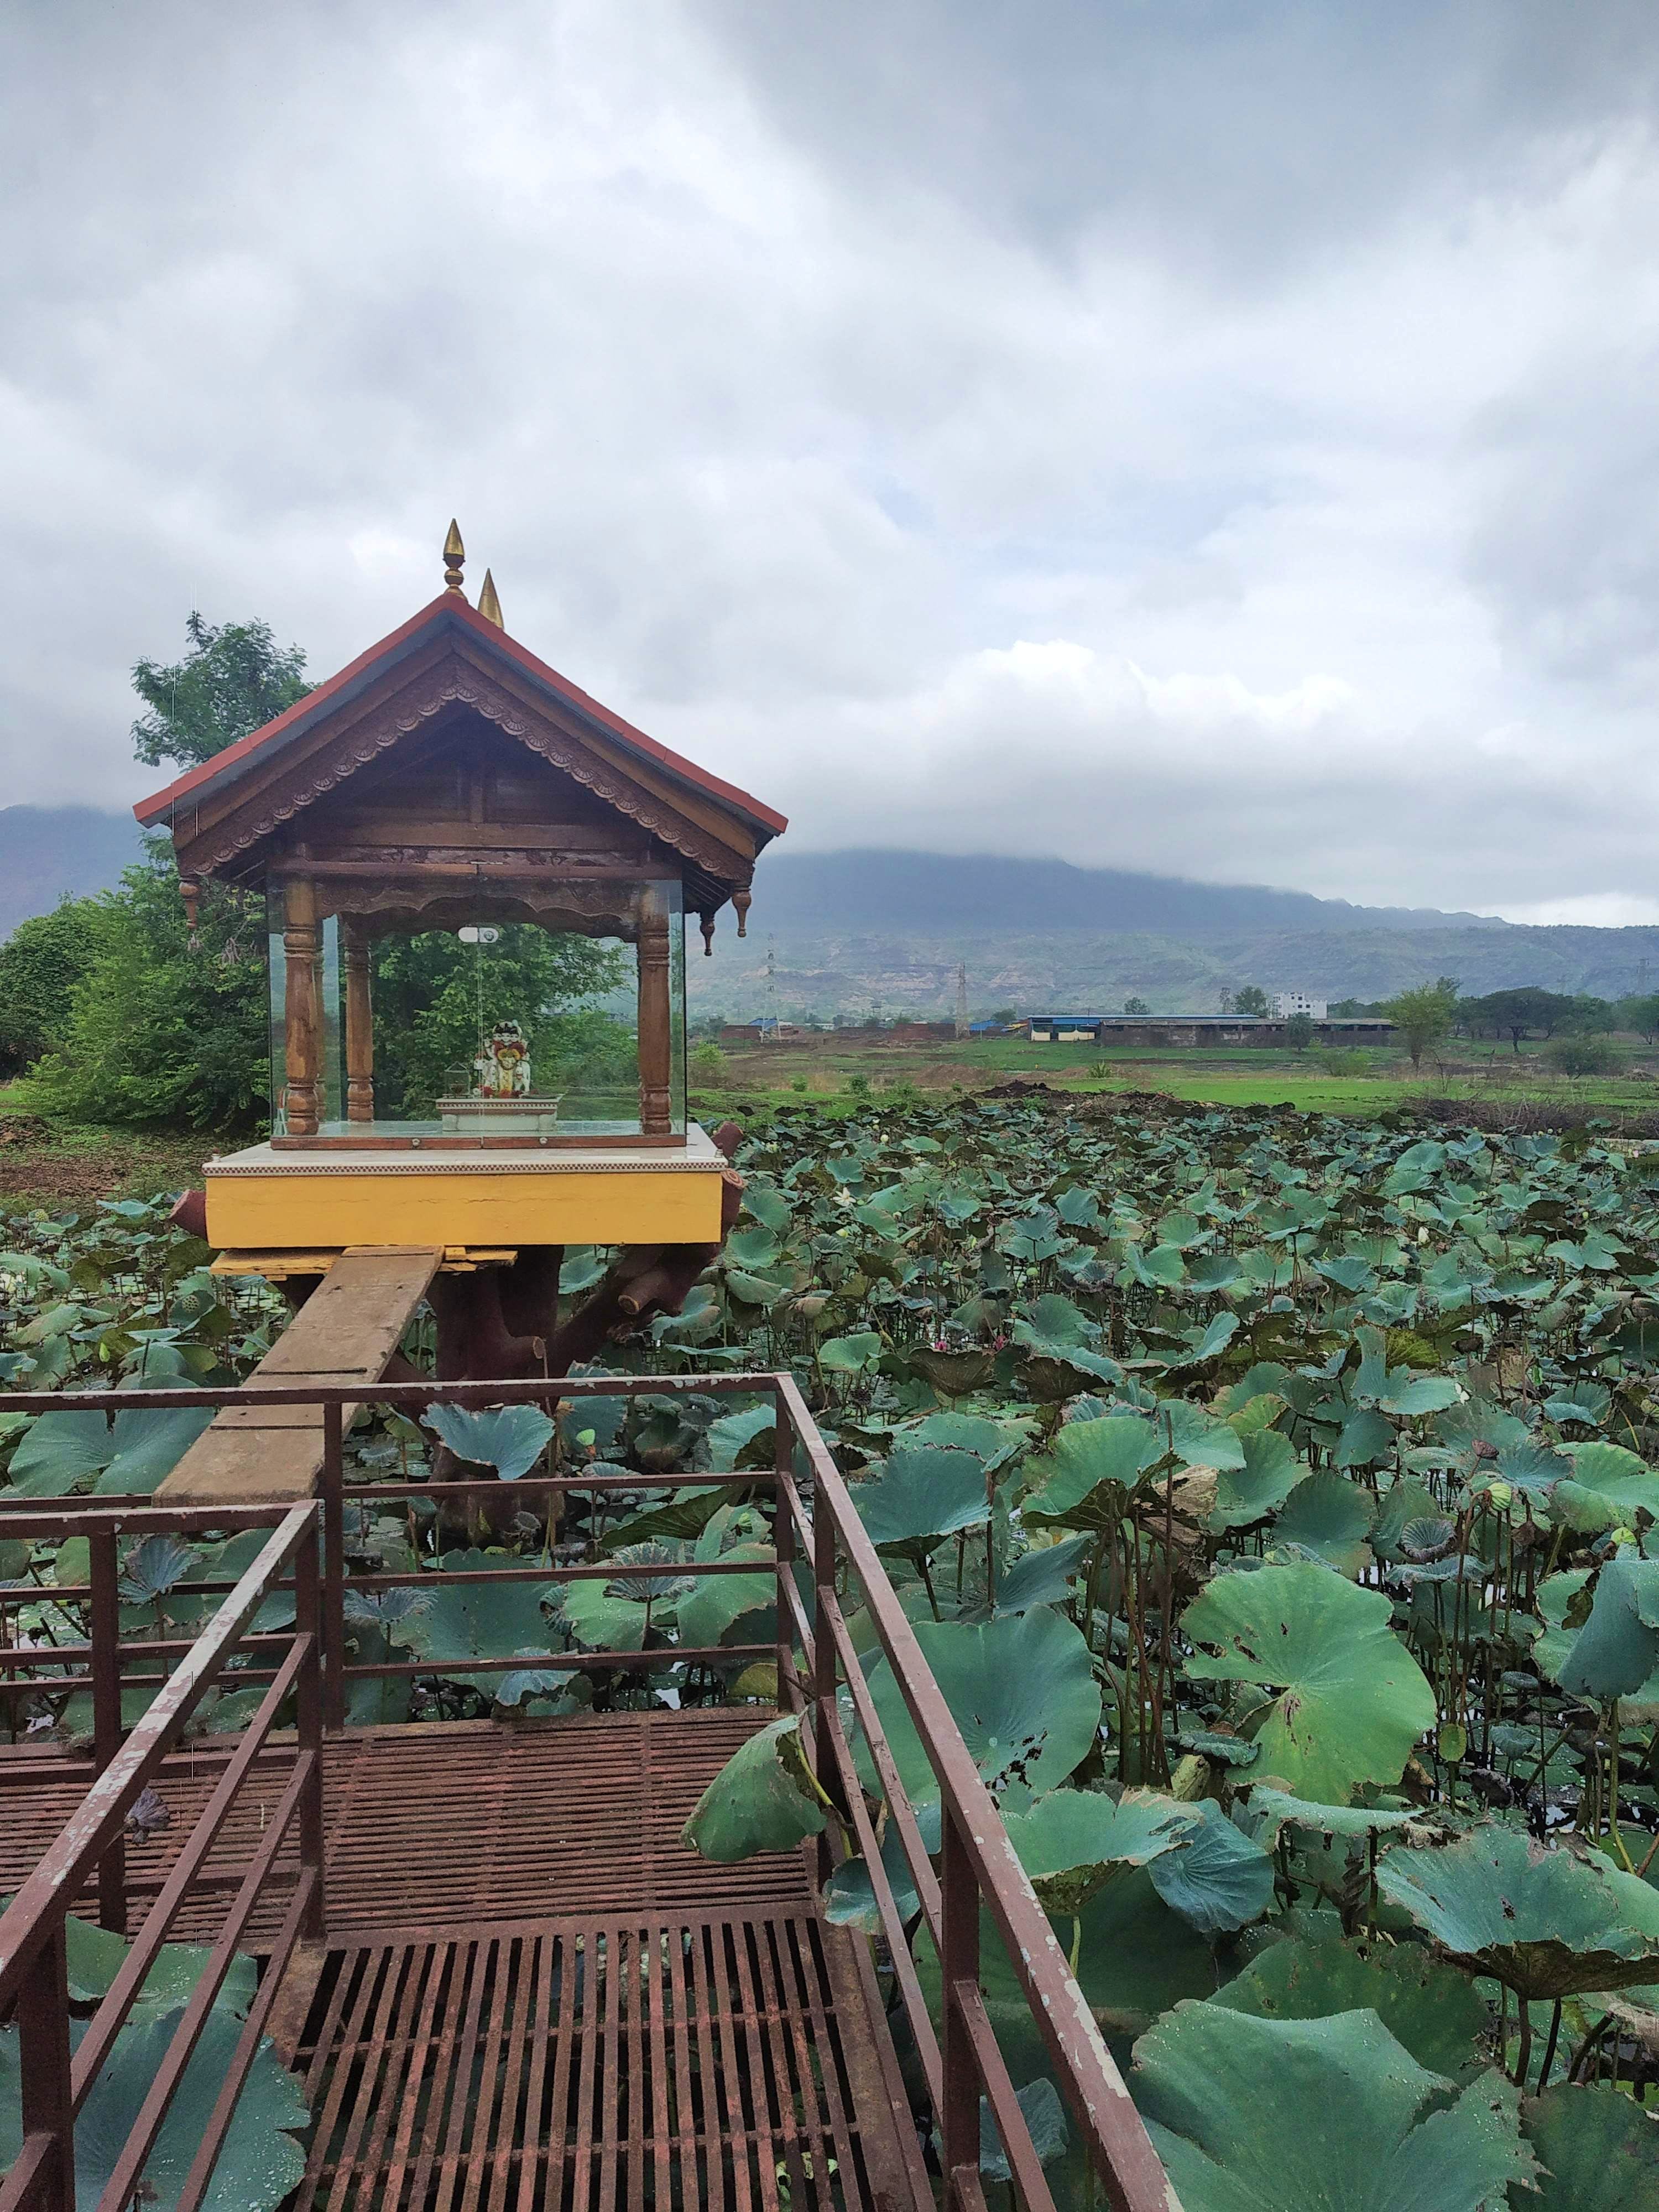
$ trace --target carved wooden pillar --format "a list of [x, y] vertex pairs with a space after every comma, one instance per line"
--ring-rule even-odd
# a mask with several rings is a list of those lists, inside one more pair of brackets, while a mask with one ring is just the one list
[[321, 1013], [318, 973], [319, 943], [314, 884], [307, 878], [288, 878], [284, 891], [284, 1029], [288, 1132], [297, 1136], [317, 1133], [321, 1099]]
[[647, 904], [641, 915], [637, 945], [638, 997], [637, 1040], [641, 1129], [646, 1135], [665, 1137], [672, 1133], [672, 1018], [669, 968], [670, 952], [669, 917]]
[[360, 925], [342, 923], [342, 955], [345, 969], [344, 1048], [346, 1071], [346, 1118], [352, 1123], [371, 1123], [374, 1117], [373, 1016], [369, 941]]

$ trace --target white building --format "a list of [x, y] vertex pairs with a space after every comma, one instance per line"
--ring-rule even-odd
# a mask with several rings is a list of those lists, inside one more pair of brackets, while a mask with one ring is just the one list
[[1275, 993], [1273, 1001], [1274, 1014], [1282, 1020], [1297, 1014], [1304, 1014], [1316, 1021], [1324, 1021], [1328, 1017], [1328, 1000], [1322, 998], [1315, 998], [1299, 990]]

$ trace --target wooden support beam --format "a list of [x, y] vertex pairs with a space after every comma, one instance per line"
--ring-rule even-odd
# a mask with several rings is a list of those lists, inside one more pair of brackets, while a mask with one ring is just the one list
[[374, 1117], [373, 1010], [369, 939], [356, 924], [342, 923], [342, 955], [345, 971], [344, 1048], [346, 1071], [346, 1119], [353, 1123], [372, 1123]]
[[640, 917], [637, 944], [638, 1001], [637, 1042], [641, 1132], [647, 1136], [668, 1136], [672, 1131], [672, 1025], [669, 921], [667, 915], [648, 907]]
[[305, 877], [290, 877], [284, 884], [284, 1030], [287, 1129], [295, 1135], [315, 1134], [321, 1109], [321, 1010], [317, 971], [319, 938], [314, 885]]
[[310, 1382], [337, 1386], [361, 1379], [366, 1390], [382, 1377], [443, 1259], [442, 1249], [434, 1247], [346, 1253], [336, 1260], [266, 1358], [247, 1379], [240, 1401], [223, 1408], [155, 1492], [157, 1504], [236, 1504], [294, 1502], [312, 1496], [323, 1464], [324, 1433], [321, 1411], [309, 1407], [260, 1407], [260, 1387], [290, 1389]]

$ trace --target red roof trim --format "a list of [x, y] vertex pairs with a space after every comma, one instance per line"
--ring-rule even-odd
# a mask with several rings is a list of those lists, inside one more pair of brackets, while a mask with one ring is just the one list
[[333, 698], [412, 641], [428, 625], [441, 617], [457, 622], [491, 650], [499, 653], [637, 752], [704, 793], [746, 814], [774, 836], [787, 829], [787, 818], [737, 787], [713, 775], [646, 734], [591, 696], [478, 613], [459, 594], [445, 591], [404, 623], [320, 684], [279, 716], [135, 805], [134, 814], [147, 827], [173, 812], [190, 794], [214, 783], [300, 725], [311, 723]]

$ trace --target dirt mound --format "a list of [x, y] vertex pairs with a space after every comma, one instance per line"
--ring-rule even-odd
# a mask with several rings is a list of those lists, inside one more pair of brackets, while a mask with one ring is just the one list
[[1625, 1138], [1659, 1138], [1659, 1109], [1626, 1110], [1601, 1104], [1523, 1099], [1471, 1101], [1465, 1099], [1430, 1097], [1415, 1103], [1409, 1110], [1413, 1117], [1438, 1126], [1460, 1125], [1497, 1133], [1569, 1133], [1596, 1124], [1609, 1134]]

